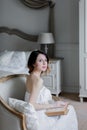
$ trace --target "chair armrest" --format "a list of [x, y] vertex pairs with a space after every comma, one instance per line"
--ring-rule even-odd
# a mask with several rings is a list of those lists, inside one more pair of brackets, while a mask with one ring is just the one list
[[[8, 129], [9, 127], [9, 130], [13, 129], [14, 130], [26, 130], [25, 115], [24, 114], [17, 111], [9, 106], [1, 97], [0, 95], [0, 129], [5, 130], [6, 130], [6, 127]], [[5, 122], [7, 124], [5, 127]], [[17, 125], [17, 129], [16, 127]], [[11, 127], [13, 128], [10, 128]]]

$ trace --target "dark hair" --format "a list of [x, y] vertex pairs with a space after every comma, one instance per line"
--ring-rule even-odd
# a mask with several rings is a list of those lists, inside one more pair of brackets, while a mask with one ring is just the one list
[[[27, 67], [28, 65], [29, 71], [30, 74], [33, 70], [34, 68], [33, 64], [34, 65], [39, 54], [41, 54], [45, 55], [47, 59], [47, 63], [49, 64], [49, 59], [48, 55], [44, 52], [40, 50], [35, 50], [37, 51], [32, 51], [29, 57]], [[49, 71], [49, 66], [47, 66], [47, 71]]]

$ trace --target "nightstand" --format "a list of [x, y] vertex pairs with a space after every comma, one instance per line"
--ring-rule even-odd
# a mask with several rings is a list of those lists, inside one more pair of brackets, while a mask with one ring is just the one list
[[61, 72], [61, 59], [50, 59], [50, 65], [49, 63], [51, 70], [52, 71], [48, 74], [42, 77], [44, 81], [45, 86], [49, 89], [50, 89], [50, 90], [52, 94], [56, 94], [57, 97], [61, 91], [61, 84], [62, 80], [61, 77], [62, 79]]

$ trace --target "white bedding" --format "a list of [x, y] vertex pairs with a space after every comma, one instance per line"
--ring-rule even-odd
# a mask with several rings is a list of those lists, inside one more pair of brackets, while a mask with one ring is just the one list
[[29, 51], [26, 52], [22, 51], [10, 51], [4, 50], [6, 51], [0, 52], [0, 78], [3, 77], [13, 74], [28, 74], [28, 70], [29, 71], [27, 67], [27, 63], [29, 55], [30, 55], [31, 51], [27, 52]]
[[14, 73], [6, 71], [4, 71], [0, 70], [0, 78], [5, 77], [9, 75], [15, 74]]

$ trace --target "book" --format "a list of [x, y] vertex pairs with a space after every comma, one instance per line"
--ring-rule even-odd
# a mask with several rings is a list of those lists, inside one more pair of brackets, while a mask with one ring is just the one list
[[62, 115], [66, 115], [68, 112], [68, 106], [69, 105], [65, 106], [54, 108], [50, 108], [45, 111], [45, 114], [48, 116], [53, 116]]

